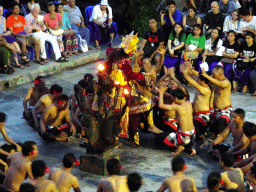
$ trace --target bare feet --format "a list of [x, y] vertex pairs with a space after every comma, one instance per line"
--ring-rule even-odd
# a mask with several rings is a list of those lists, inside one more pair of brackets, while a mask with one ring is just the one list
[[196, 150], [194, 144], [193, 144], [191, 148], [192, 153], [191, 151], [190, 156], [192, 156], [196, 155]]
[[164, 132], [159, 129], [154, 125], [149, 125], [149, 126], [148, 130], [154, 133], [158, 133], [157, 134]]
[[173, 155], [177, 155], [181, 153], [185, 148], [184, 146], [181, 145], [177, 146], [176, 150], [174, 151], [176, 152], [172, 152]]

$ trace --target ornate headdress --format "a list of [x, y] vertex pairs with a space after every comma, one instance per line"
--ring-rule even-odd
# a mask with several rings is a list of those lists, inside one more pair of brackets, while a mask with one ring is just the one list
[[122, 41], [121, 46], [124, 50], [126, 54], [130, 55], [135, 53], [135, 51], [137, 48], [137, 44], [139, 41], [138, 36], [137, 38], [137, 33], [136, 35], [132, 35], [134, 34], [134, 31], [133, 31], [128, 35], [127, 35], [124, 37], [123, 37]]

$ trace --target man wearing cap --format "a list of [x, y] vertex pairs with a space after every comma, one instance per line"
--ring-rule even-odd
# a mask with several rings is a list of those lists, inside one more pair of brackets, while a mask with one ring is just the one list
[[66, 153], [63, 158], [63, 168], [57, 168], [50, 172], [48, 179], [49, 180], [53, 181], [57, 186], [60, 192], [69, 192], [71, 187], [72, 187], [75, 192], [81, 192], [79, 185], [79, 183], [77, 177], [76, 177], [70, 173], [73, 168], [80, 165], [80, 163], [76, 158], [73, 153]]
[[[80, 7], [75, 6], [75, 0], [68, 0], [68, 5], [64, 5], [63, 8], [68, 14], [69, 19], [71, 26], [72, 29], [79, 33], [80, 33], [81, 37], [86, 40], [87, 44], [89, 44], [90, 40], [90, 32], [88, 28], [86, 28], [82, 14], [79, 8]], [[81, 48], [78, 49], [81, 50]]]

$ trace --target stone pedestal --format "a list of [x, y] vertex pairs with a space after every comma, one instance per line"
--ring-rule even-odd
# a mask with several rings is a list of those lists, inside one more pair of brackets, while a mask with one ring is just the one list
[[120, 148], [121, 144], [116, 144], [113, 146], [109, 147], [105, 149], [101, 152], [88, 149], [86, 153], [80, 156], [80, 169], [83, 171], [100, 175], [107, 175], [106, 164], [109, 159], [113, 158], [120, 159], [120, 153], [119, 146]]

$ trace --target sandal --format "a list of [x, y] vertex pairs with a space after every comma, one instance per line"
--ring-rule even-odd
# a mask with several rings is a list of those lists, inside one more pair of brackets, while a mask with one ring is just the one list
[[68, 59], [63, 57], [61, 57], [57, 59], [56, 62], [68, 62]]
[[42, 65], [46, 64], [45, 63], [44, 61], [38, 60], [40, 61], [35, 61], [35, 63]]
[[20, 59], [26, 63], [29, 63], [30, 61], [31, 60], [27, 58], [27, 52], [23, 52], [19, 55], [21, 56]]
[[49, 61], [47, 59], [41, 58], [41, 61], [45, 63], [49, 63]]

